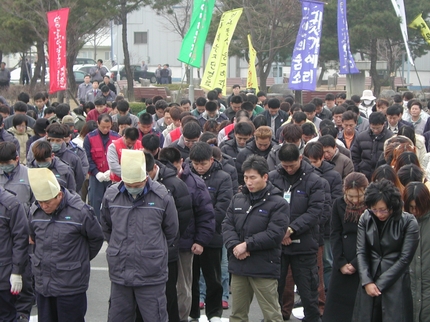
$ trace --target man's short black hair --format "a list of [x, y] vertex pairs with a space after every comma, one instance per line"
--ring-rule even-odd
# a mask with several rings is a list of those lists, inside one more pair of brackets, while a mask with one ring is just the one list
[[361, 97], [358, 95], [353, 95], [352, 94], [351, 99], [354, 103], [358, 103], [357, 104], [361, 102]]
[[188, 104], [192, 105], [190, 104], [192, 104], [190, 100], [188, 99], [182, 99], [180, 102], [180, 106]]
[[103, 60], [102, 59], [98, 59], [97, 62], [99, 62], [103, 64]]
[[404, 97], [402, 98], [408, 101], [413, 99], [414, 98], [414, 94], [412, 92], [406, 91], [408, 92], [404, 92], [402, 97]]
[[313, 98], [311, 102], [316, 106], [323, 106], [323, 102], [324, 103], [322, 99], [320, 98], [316, 98], [318, 97], [314, 98]]
[[146, 152], [144, 152], [146, 165], [146, 171], [149, 172], [153, 170], [155, 164], [155, 160], [154, 156], [150, 153]]
[[346, 94], [344, 93], [338, 93], [336, 96], [336, 98], [342, 98], [340, 99], [346, 100]]
[[129, 105], [128, 101], [124, 100], [120, 100], [117, 104], [117, 107], [118, 111], [123, 112], [127, 112], [129, 109]]
[[217, 100], [218, 96], [218, 92], [217, 92], [213, 90], [211, 92], [210, 90], [207, 94], [207, 99], [210, 100]]
[[4, 142], [0, 142], [0, 162], [4, 162], [2, 163], [8, 162], [11, 160], [16, 160], [17, 154], [17, 148], [15, 144], [9, 141], [2, 141]]
[[230, 103], [241, 104], [243, 103], [243, 100], [241, 96], [239, 95], [235, 95], [230, 99]]
[[310, 103], [303, 105], [303, 111], [306, 112], [311, 113], [315, 112], [316, 108], [315, 104], [311, 103]]
[[342, 114], [342, 121], [344, 121], [353, 120], [356, 124], [357, 122], [357, 118], [358, 118], [357, 114], [352, 111], [347, 111]]
[[313, 159], [320, 160], [322, 159], [324, 155], [323, 146], [321, 142], [309, 142], [305, 147], [304, 152], [304, 156], [308, 157]]
[[299, 125], [291, 123], [287, 123], [284, 127], [282, 131], [282, 134], [284, 142], [287, 142], [292, 143], [301, 140], [303, 132], [301, 127]]
[[370, 114], [369, 119], [369, 123], [373, 125], [379, 125], [384, 124], [386, 120], [386, 116], [381, 112], [374, 112]]
[[307, 120], [307, 117], [305, 113], [300, 111], [298, 112], [297, 112], [292, 115], [292, 119], [295, 123], [299, 123], [304, 122]]
[[159, 160], [163, 160], [168, 161], [172, 163], [180, 162], [182, 157], [180, 152], [177, 148], [171, 147], [168, 147], [161, 149], [159, 153]]
[[28, 119], [26, 115], [22, 114], [17, 114], [13, 116], [12, 123], [13, 127], [15, 127], [22, 124], [24, 122], [26, 127], [28, 124]]
[[234, 84], [232, 87], [232, 89], [237, 88], [241, 89], [240, 88], [242, 87], [238, 84]]
[[153, 133], [148, 133], [142, 137], [142, 139], [141, 143], [145, 150], [152, 152], [156, 151], [160, 146], [160, 140], [159, 136]]
[[403, 107], [399, 104], [393, 104], [392, 106], [388, 107], [387, 111], [386, 109], [386, 114], [392, 116], [396, 115], [399, 116], [403, 113]]
[[269, 109], [276, 109], [280, 108], [280, 103], [279, 99], [275, 98], [271, 98], [270, 100], [269, 98], [268, 105]]
[[52, 156], [52, 148], [51, 144], [47, 141], [43, 140], [37, 140], [32, 147], [32, 150], [35, 160], [39, 162], [44, 161]]
[[108, 86], [104, 85], [101, 87], [101, 92], [104, 93], [108, 93], [110, 90]]
[[316, 136], [317, 133], [316, 132], [315, 125], [312, 123], [306, 122], [300, 126], [303, 132], [303, 135], [310, 136]]
[[208, 100], [204, 97], [198, 97], [196, 101], [196, 105], [199, 106], [205, 106], [205, 105], [207, 101]]
[[191, 148], [190, 150], [189, 157], [191, 161], [202, 162], [202, 161], [206, 161], [211, 159], [213, 153], [212, 148], [208, 143], [204, 142], [196, 142]]
[[326, 94], [325, 99], [327, 101], [333, 101], [335, 100], [335, 96], [331, 93], [327, 93], [329, 94]]
[[320, 142], [323, 146], [324, 147], [330, 147], [335, 148], [336, 146], [336, 142], [333, 136], [329, 135], [324, 135], [318, 138], [318, 142]]
[[287, 143], [283, 144], [280, 150], [278, 155], [280, 161], [289, 162], [295, 161], [299, 160], [300, 156], [299, 148], [294, 144], [290, 143]]
[[243, 110], [250, 112], [251, 114], [251, 116], [254, 110], [254, 106], [251, 102], [247, 101], [247, 102], [242, 103], [241, 108]]
[[56, 122], [49, 125], [46, 129], [47, 137], [60, 138], [64, 138], [68, 136], [69, 136], [69, 128], [67, 125], [61, 124]]
[[155, 109], [158, 110], [162, 109], [163, 111], [168, 107], [168, 103], [164, 100], [158, 100], [155, 104]]
[[136, 141], [139, 137], [139, 133], [138, 129], [133, 127], [130, 127], [125, 129], [124, 134], [125, 138], [129, 139], [133, 141]]
[[253, 123], [256, 129], [262, 126], [267, 126], [267, 120], [265, 116], [260, 114], [261, 115], [257, 115], [253, 120]]
[[267, 96], [266, 92], [262, 91], [259, 91], [256, 96], [259, 97], [265, 96], [266, 97]]
[[357, 116], [357, 119], [360, 114], [359, 107], [356, 105], [348, 105], [348, 108], [347, 106], [346, 111], [350, 111], [354, 112]]
[[253, 104], [254, 105], [256, 105], [258, 102], [258, 97], [256, 95], [250, 94], [248, 96], [247, 94], [248, 102], [249, 102]]
[[109, 114], [105, 113], [104, 113], [100, 115], [99, 115], [97, 119], [97, 123], [100, 124], [103, 122], [112, 123], [112, 118]]
[[66, 103], [62, 103], [55, 108], [55, 113], [58, 119], [62, 119], [64, 116], [69, 115], [70, 111], [70, 105]]
[[334, 106], [331, 112], [332, 112], [332, 115], [341, 114], [343, 114], [346, 110], [346, 108], [340, 105], [341, 106]]
[[249, 122], [238, 122], [240, 123], [236, 123], [234, 127], [234, 134], [248, 136], [253, 135], [255, 127]]
[[132, 121], [129, 115], [122, 115], [124, 116], [119, 116], [117, 119], [118, 126], [119, 125], [132, 125]]
[[209, 112], [214, 112], [218, 109], [218, 105], [216, 101], [212, 100], [208, 101], [205, 105], [205, 110]]
[[197, 139], [200, 137], [201, 133], [201, 128], [198, 122], [189, 122], [183, 126], [183, 134], [184, 138], [189, 139]]
[[27, 113], [28, 109], [28, 108], [27, 104], [21, 101], [17, 101], [13, 106], [14, 111], [16, 112], [20, 112]]
[[105, 106], [106, 104], [106, 100], [103, 98], [99, 98], [95, 100], [94, 103], [95, 106]]
[[45, 94], [41, 92], [39, 92], [35, 94], [33, 98], [33, 101], [40, 100], [40, 99], [44, 100], [45, 98]]
[[25, 104], [29, 103], [30, 99], [30, 97], [28, 93], [22, 92], [18, 94], [17, 100], [21, 102], [24, 102]]
[[391, 98], [393, 98], [393, 102], [399, 104], [401, 104], [403, 101], [402, 96], [400, 94], [396, 94]]
[[139, 116], [139, 123], [143, 125], [152, 125], [153, 123], [153, 119], [151, 114], [148, 113], [144, 113]]
[[48, 108], [44, 109], [43, 114], [44, 112], [44, 116], [48, 114], [49, 114], [55, 113], [55, 111], [54, 107], [46, 107]]
[[269, 173], [269, 169], [268, 164], [265, 158], [261, 156], [257, 155], [250, 155], [242, 164], [242, 171], [243, 173], [249, 170], [256, 170], [261, 177]]
[[330, 135], [331, 136], [335, 139], [337, 138], [338, 134], [339, 133], [337, 128], [333, 126], [327, 126], [323, 128], [320, 127], [320, 131], [322, 136], [326, 135]]
[[284, 101], [289, 103], [291, 107], [294, 103], [295, 102], [293, 97], [289, 96], [287, 96], [284, 100]]

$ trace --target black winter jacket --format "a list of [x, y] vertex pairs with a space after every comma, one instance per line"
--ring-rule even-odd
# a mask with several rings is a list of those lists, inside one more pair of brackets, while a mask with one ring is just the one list
[[172, 196], [174, 200], [178, 215], [179, 227], [178, 234], [173, 244], [169, 245], [168, 254], [169, 262], [173, 262], [179, 259], [179, 239], [184, 233], [193, 217], [192, 200], [186, 184], [177, 177], [177, 169], [169, 162], [163, 163], [156, 161], [157, 166], [159, 167], [159, 171], [157, 181], [165, 186], [168, 191]]
[[[241, 193], [236, 194], [233, 198], [227, 211], [227, 215], [223, 222], [223, 237], [229, 256], [229, 272], [237, 275], [261, 278], [279, 278], [280, 270], [281, 242], [284, 236], [289, 223], [290, 216], [288, 203], [283, 198], [283, 193], [269, 182], [263, 191], [255, 193], [261, 196], [256, 200], [252, 201], [248, 190], [245, 186]], [[233, 247], [245, 241], [247, 245], [247, 251], [250, 252], [250, 256], [243, 260], [238, 260], [232, 253]]]
[[287, 179], [285, 170], [280, 166], [269, 173], [269, 181], [282, 191], [291, 193], [290, 212], [290, 226], [294, 232], [291, 236], [293, 243], [287, 246], [283, 246], [283, 253], [288, 255], [307, 254], [316, 254], [318, 250], [319, 225], [325, 199], [325, 194], [323, 185], [320, 178], [315, 172], [314, 167], [307, 163], [302, 161], [299, 170], [301, 174], [299, 178], [295, 183], [291, 184]]
[[220, 149], [221, 149], [222, 152], [228, 155], [236, 161], [237, 157], [239, 153], [239, 150], [237, 146], [236, 140], [234, 137], [233, 139], [225, 141], [223, 143]]
[[375, 136], [371, 130], [369, 129], [363, 132], [358, 135], [354, 144], [351, 149], [351, 156], [354, 166], [354, 172], [360, 172], [366, 175], [367, 179], [370, 181], [372, 175], [375, 169], [380, 156], [383, 152], [384, 148], [384, 142], [394, 134], [384, 126], [384, 128], [380, 135]]
[[[227, 209], [233, 196], [233, 189], [230, 175], [223, 171], [222, 165], [216, 160], [214, 160], [212, 166], [204, 175], [199, 176], [204, 180], [212, 200], [213, 208], [214, 206], [216, 227], [212, 240], [207, 247], [214, 248], [221, 248], [223, 244], [221, 232], [221, 224], [225, 217]], [[191, 165], [191, 170], [198, 175], [195, 171]]]

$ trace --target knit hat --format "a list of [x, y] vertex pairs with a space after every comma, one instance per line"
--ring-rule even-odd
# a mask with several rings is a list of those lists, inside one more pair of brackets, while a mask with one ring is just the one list
[[40, 118], [36, 120], [34, 128], [33, 127], [34, 132], [40, 135], [45, 135], [46, 133], [46, 129], [49, 125], [49, 123], [48, 119], [44, 118]]
[[55, 198], [61, 190], [60, 186], [53, 172], [47, 168], [28, 168], [28, 176], [31, 189], [37, 201], [46, 201]]
[[123, 149], [121, 159], [121, 172], [122, 182], [131, 184], [139, 182], [143, 182], [146, 178], [146, 163], [145, 156], [143, 151]]

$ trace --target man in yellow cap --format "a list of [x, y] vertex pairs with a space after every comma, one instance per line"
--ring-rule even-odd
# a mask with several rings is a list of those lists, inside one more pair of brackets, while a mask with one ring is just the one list
[[134, 322], [137, 305], [144, 321], [159, 322], [168, 321], [165, 292], [166, 282], [168, 278], [168, 247], [172, 245], [178, 233], [178, 216], [174, 201], [172, 197], [163, 185], [147, 177], [145, 157], [143, 151], [133, 150], [123, 150], [121, 158], [121, 173], [122, 181], [111, 186], [107, 189], [103, 199], [101, 211], [101, 222], [106, 239], [109, 244], [106, 252], [111, 283], [111, 297], [108, 322]]
[[30, 238], [34, 243], [34, 253], [31, 260], [34, 277], [39, 321], [68, 321], [72, 316], [74, 321], [84, 321], [87, 305], [86, 292], [88, 288], [90, 272], [90, 260], [96, 256], [103, 243], [103, 233], [92, 208], [84, 203], [78, 194], [72, 193], [60, 186], [53, 172], [46, 168], [28, 169], [28, 174], [30, 185], [36, 200], [30, 208], [29, 215]]

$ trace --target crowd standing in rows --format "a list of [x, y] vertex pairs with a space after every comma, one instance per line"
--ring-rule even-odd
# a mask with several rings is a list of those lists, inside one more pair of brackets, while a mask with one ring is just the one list
[[[209, 91], [205, 97], [168, 104], [162, 97], [146, 99], [146, 109], [135, 115], [131, 113], [129, 103], [112, 86], [101, 62], [79, 87], [77, 97], [81, 105], [71, 112], [69, 104], [50, 103], [47, 93], [35, 93], [32, 106], [28, 93], [19, 94], [17, 102], [10, 107], [2, 97], [0, 107], [0, 237], [0, 321], [28, 321], [33, 304], [37, 301], [39, 321], [83, 321], [87, 308], [86, 292], [89, 284], [90, 262], [98, 253], [105, 240], [111, 286], [108, 321], [169, 321], [174, 322], [197, 321], [203, 308], [209, 321], [221, 321], [222, 311], [232, 305], [230, 321], [248, 321], [249, 308], [255, 294], [265, 321], [289, 321], [294, 305], [294, 284], [297, 289], [307, 322], [328, 321], [425, 321], [429, 315], [428, 276], [430, 266], [427, 230], [430, 213], [429, 173], [430, 121], [424, 105], [409, 92], [389, 98], [376, 98], [369, 89], [348, 99], [344, 94], [326, 94], [325, 101], [317, 97], [303, 105], [295, 102], [293, 97], [267, 98], [265, 93], [245, 94], [237, 84], [225, 102], [220, 89]], [[161, 72], [161, 83], [169, 82]]]

